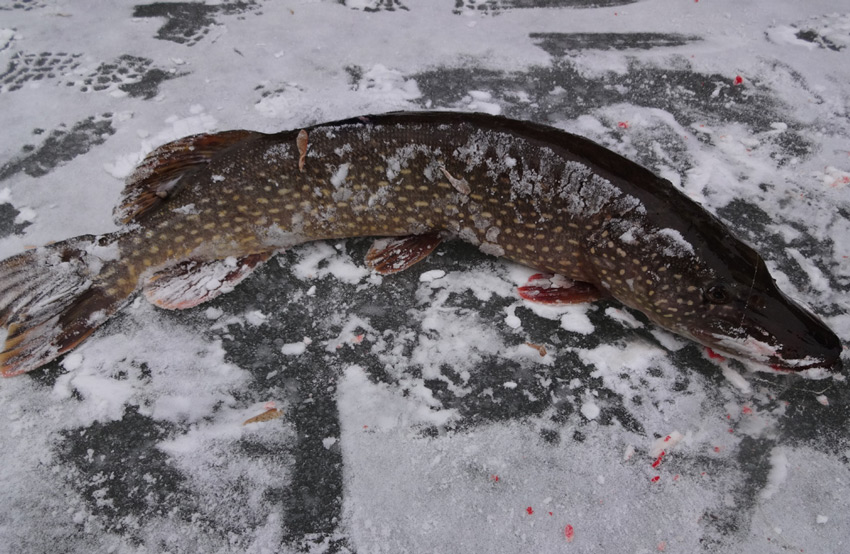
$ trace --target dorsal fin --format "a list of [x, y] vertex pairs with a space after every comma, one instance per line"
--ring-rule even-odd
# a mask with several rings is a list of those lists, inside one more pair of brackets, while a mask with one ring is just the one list
[[117, 223], [125, 224], [139, 220], [141, 216], [156, 208], [171, 196], [181, 177], [206, 164], [219, 152], [241, 141], [263, 135], [257, 131], [235, 130], [217, 133], [192, 135], [162, 145], [146, 156], [126, 181], [121, 200], [113, 214]]

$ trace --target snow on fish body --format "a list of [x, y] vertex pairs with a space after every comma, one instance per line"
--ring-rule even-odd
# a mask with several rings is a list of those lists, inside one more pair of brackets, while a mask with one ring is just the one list
[[609, 295], [640, 311], [658, 325], [699, 342], [719, 352], [786, 370], [837, 370], [841, 367], [839, 339], [814, 315], [781, 294], [761, 258], [716, 219], [662, 178], [589, 140], [553, 128], [486, 115], [432, 112], [369, 116], [275, 134], [238, 131], [188, 137], [162, 146], [148, 156], [128, 181], [115, 215], [124, 228], [108, 235], [78, 237], [20, 254], [0, 263], [0, 325], [8, 327], [0, 368], [6, 377], [34, 369], [75, 347], [139, 291], [155, 304], [171, 309], [192, 307], [229, 290], [277, 252], [307, 241], [358, 236], [400, 237], [376, 242], [366, 260], [378, 272], [391, 273], [408, 267], [428, 255], [445, 238], [461, 238], [482, 250], [564, 278], [537, 276], [518, 292], [527, 299], [548, 302], [583, 302]]

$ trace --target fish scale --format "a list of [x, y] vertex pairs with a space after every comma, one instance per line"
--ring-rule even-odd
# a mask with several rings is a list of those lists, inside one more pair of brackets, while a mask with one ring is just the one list
[[[545, 272], [518, 290], [527, 300], [554, 303], [584, 302], [608, 296], [642, 312], [658, 325], [728, 355], [782, 370], [805, 371], [815, 376], [841, 368], [839, 340], [816, 316], [780, 293], [760, 256], [668, 181], [591, 141], [550, 127], [481, 114], [423, 112], [361, 117], [274, 134], [234, 131], [189, 137], [165, 144], [150, 154], [129, 179], [115, 214], [123, 229], [99, 238], [81, 237], [27, 252], [0, 262], [0, 282], [9, 292], [0, 301], [0, 322], [9, 329], [0, 359], [4, 376], [31, 370], [75, 347], [140, 290], [154, 304], [175, 310], [195, 306], [229, 290], [277, 252], [308, 241], [361, 236], [398, 237], [376, 243], [367, 256], [367, 265], [382, 273], [400, 272], [425, 257], [443, 240], [457, 238], [478, 246], [484, 253], [505, 258]], [[34, 303], [45, 281], [27, 277], [47, 273], [58, 275], [51, 289], [64, 291], [60, 302]]]

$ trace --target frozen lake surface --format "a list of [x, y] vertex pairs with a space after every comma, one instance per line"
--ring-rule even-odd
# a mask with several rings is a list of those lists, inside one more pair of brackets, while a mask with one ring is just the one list
[[[138, 299], [74, 352], [40, 370], [0, 382], [0, 544], [10, 552], [293, 552], [330, 553], [841, 552], [850, 550], [850, 386], [843, 378], [818, 380], [749, 371], [738, 363], [709, 360], [703, 348], [666, 332], [613, 301], [545, 310], [519, 299], [515, 291], [533, 272], [454, 241], [406, 272], [380, 278], [363, 263], [370, 239], [305, 244], [280, 255], [230, 293], [194, 309], [170, 313]], [[847, 345], [850, 327], [850, 11], [844, 1], [622, 0], [358, 0], [159, 3], [18, 0], [0, 3], [0, 259], [51, 241], [116, 230], [111, 215], [126, 177], [146, 153], [162, 143], [193, 133], [241, 128], [272, 132], [369, 113], [432, 109], [485, 112], [544, 123], [589, 137], [668, 178], [761, 252], [783, 290], [813, 307]], [[242, 425], [273, 405], [283, 417]]]

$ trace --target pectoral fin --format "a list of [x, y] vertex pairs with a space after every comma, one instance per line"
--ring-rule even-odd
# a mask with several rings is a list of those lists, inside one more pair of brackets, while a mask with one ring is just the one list
[[595, 301], [605, 296], [595, 285], [585, 282], [572, 280], [557, 274], [541, 274], [531, 275], [526, 284], [518, 288], [518, 292], [521, 298], [534, 302], [545, 304], [576, 304]]
[[188, 309], [230, 291], [273, 255], [272, 253], [259, 253], [236, 259], [231, 258], [204, 262], [190, 261], [178, 263], [152, 275], [143, 287], [143, 293], [150, 302], [165, 309]]
[[441, 235], [436, 232], [390, 239], [380, 239], [373, 244], [366, 256], [366, 265], [380, 274], [392, 274], [405, 270], [428, 256], [442, 241]]

